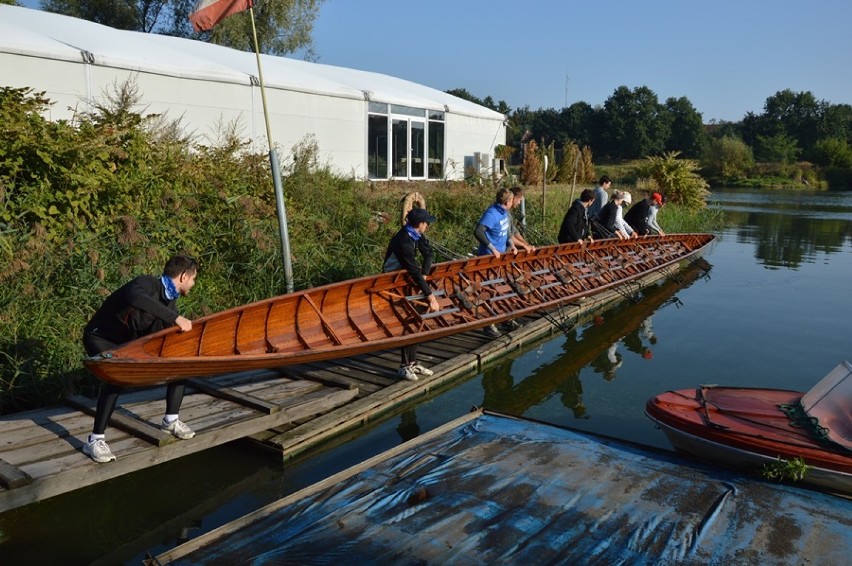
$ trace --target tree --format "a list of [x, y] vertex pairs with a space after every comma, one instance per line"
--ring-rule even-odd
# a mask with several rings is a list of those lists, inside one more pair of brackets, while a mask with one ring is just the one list
[[576, 142], [577, 145], [582, 146], [589, 145], [592, 141], [595, 130], [596, 116], [595, 109], [587, 103], [583, 102], [577, 102], [561, 110], [561, 121], [564, 132], [566, 138]]
[[756, 159], [760, 162], [767, 162], [787, 164], [795, 162], [798, 158], [801, 151], [798, 146], [796, 139], [784, 133], [780, 133], [773, 136], [757, 136], [757, 142], [754, 149]]
[[501, 100], [495, 103], [493, 99], [490, 95], [485, 97], [484, 99], [481, 99], [472, 94], [464, 88], [457, 88], [444, 91], [447, 93], [490, 109], [501, 113], [507, 116], [511, 111], [511, 109], [505, 101]]
[[[195, 8], [197, 0], [42, 0], [42, 8], [46, 11], [72, 16], [120, 29], [158, 33], [201, 40], [246, 51], [254, 51], [249, 14], [236, 14], [222, 21], [211, 31], [198, 33], [194, 31], [188, 19], [189, 15]], [[323, 0], [255, 0], [254, 11], [260, 52], [278, 55], [284, 55], [302, 51], [305, 59], [310, 60], [314, 59], [312, 36], [313, 25]]]
[[666, 151], [679, 151], [687, 158], [697, 158], [702, 155], [707, 141], [706, 133], [704, 129], [702, 117], [686, 97], [672, 98], [666, 99], [665, 106], [666, 111], [669, 115], [670, 127], [670, 133], [666, 143]]
[[747, 175], [754, 165], [753, 153], [751, 147], [738, 138], [730, 136], [722, 136], [724, 137], [711, 139], [709, 145], [708, 156], [704, 164], [706, 171], [714, 178], [722, 182], [728, 182]]
[[849, 168], [852, 167], [852, 149], [845, 139], [831, 138], [826, 138], [818, 141], [814, 147], [812, 161], [818, 165]]
[[[670, 127], [663, 107], [659, 104], [656, 94], [645, 86], [634, 88], [632, 91], [625, 86], [619, 86], [605, 102], [603, 112], [605, 128], [604, 152], [615, 158], [630, 159], [661, 153], [669, 136]], [[596, 148], [597, 153], [601, 153], [601, 149]]]

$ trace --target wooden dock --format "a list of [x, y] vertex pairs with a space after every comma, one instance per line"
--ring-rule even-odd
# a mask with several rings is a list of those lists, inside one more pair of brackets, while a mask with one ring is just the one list
[[[69, 398], [67, 405], [1, 417], [0, 427], [0, 513], [238, 439], [252, 438], [288, 458], [367, 422], [381, 414], [461, 376], [480, 371], [484, 363], [506, 355], [559, 330], [543, 316], [524, 319], [518, 329], [493, 339], [478, 330], [420, 344], [420, 360], [436, 372], [433, 376], [414, 382], [398, 380], [395, 375], [399, 362], [399, 350], [376, 352], [342, 360], [189, 380], [180, 416], [197, 434], [193, 439], [180, 441], [158, 429], [164, 409], [164, 387], [129, 391], [121, 396], [107, 432], [108, 441], [118, 460], [105, 464], [96, 464], [80, 451], [93, 423], [95, 400], [79, 397]], [[614, 289], [565, 307], [554, 315], [574, 322], [626, 297], [628, 289]], [[632, 292], [675, 274], [675, 269], [666, 269], [631, 285]]]

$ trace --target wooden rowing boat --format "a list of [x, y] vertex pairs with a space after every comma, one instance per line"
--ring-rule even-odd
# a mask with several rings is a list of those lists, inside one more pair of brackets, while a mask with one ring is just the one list
[[124, 386], [145, 386], [179, 379], [339, 358], [421, 342], [490, 325], [583, 298], [608, 289], [622, 289], [654, 271], [679, 268], [680, 261], [697, 257], [714, 238], [712, 234], [679, 234], [622, 241], [605, 240], [583, 245], [575, 243], [538, 248], [534, 251], [496, 257], [484, 256], [436, 264], [427, 278], [441, 307], [437, 312], [427, 312], [424, 298], [403, 270], [326, 285], [252, 303], [194, 320], [191, 332], [181, 332], [175, 327], [143, 337], [84, 361], [85, 365], [102, 380]]
[[711, 386], [701, 386], [694, 390], [671, 391], [655, 396], [647, 402], [645, 412], [664, 432], [674, 448], [706, 460], [733, 466], [759, 470], [762, 465], [801, 458], [808, 467], [807, 473], [800, 479], [803, 483], [847, 495], [852, 495], [852, 415], [849, 410], [852, 393], [852, 365], [844, 361], [807, 393], [785, 390]]

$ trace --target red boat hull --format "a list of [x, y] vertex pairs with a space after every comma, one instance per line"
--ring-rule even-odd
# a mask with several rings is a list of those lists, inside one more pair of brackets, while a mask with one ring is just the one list
[[671, 391], [655, 396], [646, 403], [645, 413], [660, 426], [674, 447], [704, 459], [731, 465], [752, 467], [781, 459], [801, 458], [811, 467], [803, 482], [848, 495], [852, 494], [852, 456], [842, 449], [834, 450], [824, 446], [811, 437], [805, 429], [791, 426], [788, 417], [778, 405], [798, 403], [804, 393], [784, 390], [716, 387], [701, 387], [695, 390]]

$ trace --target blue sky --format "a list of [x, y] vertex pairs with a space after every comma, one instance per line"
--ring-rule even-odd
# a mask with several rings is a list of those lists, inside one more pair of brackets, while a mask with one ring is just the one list
[[578, 101], [601, 106], [618, 86], [647, 86], [661, 99], [686, 96], [708, 123], [712, 119], [738, 121], [748, 112], [762, 113], [765, 99], [784, 89], [812, 92], [818, 100], [852, 104], [852, 3], [848, 0], [716, 0], [712, 1], [678, 0], [527, 0], [325, 0], [315, 25], [314, 41], [319, 62], [379, 72], [418, 82], [442, 90], [465, 88], [480, 99], [489, 95], [514, 107], [560, 108]]
[[[739, 121], [749, 111], [761, 114], [766, 98], [783, 89], [812, 92], [818, 100], [852, 104], [852, 3], [848, 0], [691, 0], [515, 0], [325, 0], [315, 24], [314, 40], [318, 62], [385, 73], [440, 89], [464, 88], [476, 96], [506, 101], [511, 107], [560, 108], [578, 101], [601, 106], [618, 86], [648, 86], [662, 102], [668, 98], [686, 96], [707, 121], [716, 120]], [[23, 0], [30, 7], [39, 0]]]

